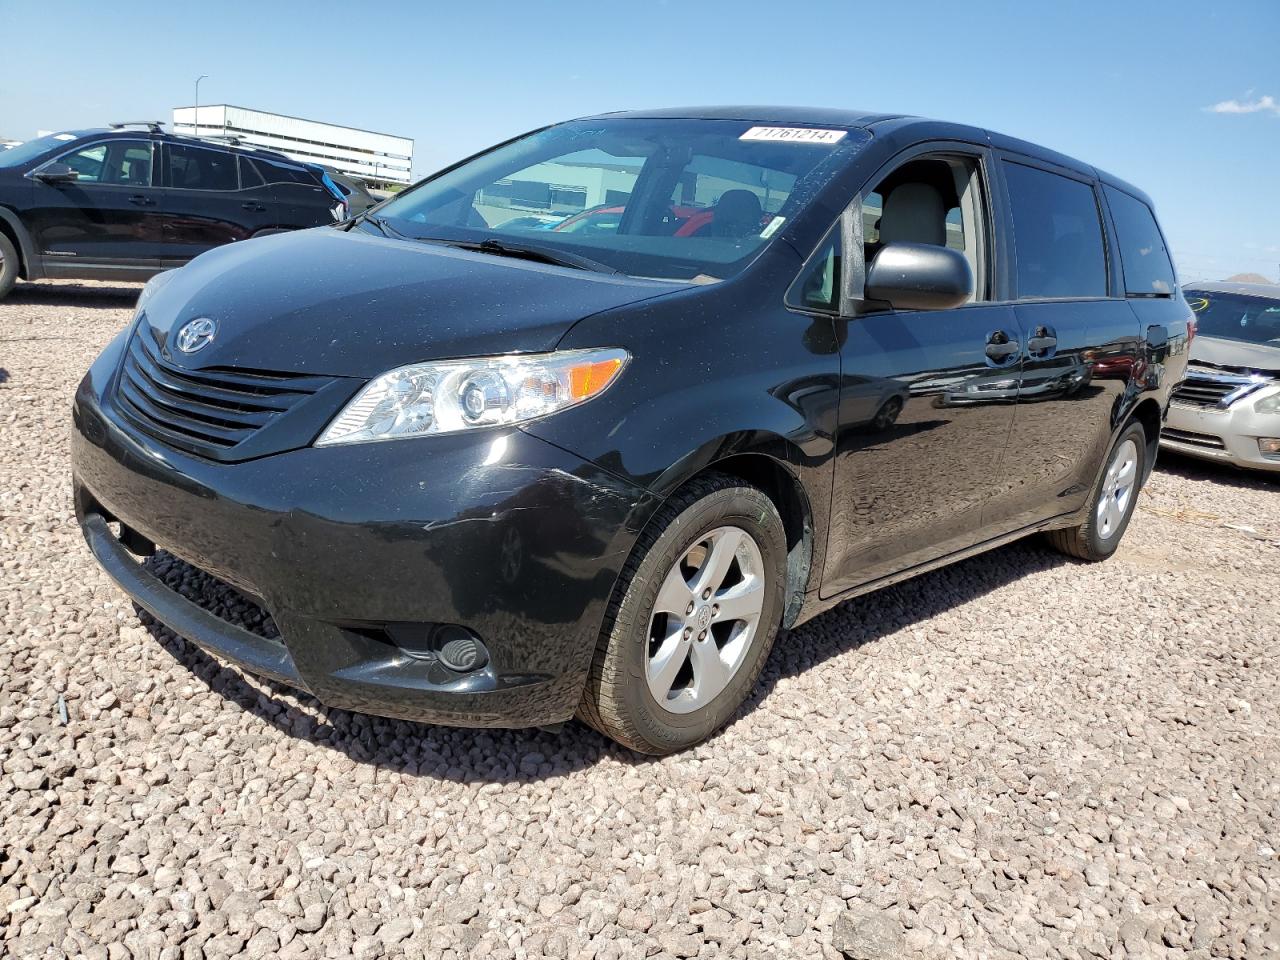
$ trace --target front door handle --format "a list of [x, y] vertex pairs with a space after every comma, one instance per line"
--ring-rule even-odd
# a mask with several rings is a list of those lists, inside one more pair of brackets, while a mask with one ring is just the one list
[[1042, 358], [1051, 356], [1056, 350], [1058, 342], [1056, 336], [1056, 331], [1050, 326], [1037, 326], [1028, 341], [1027, 346], [1028, 353], [1031, 357]]
[[128, 197], [128, 201], [133, 204], [141, 206], [154, 205], [155, 201], [149, 197], [142, 195], [133, 195]]
[[241, 204], [243, 210], [260, 212], [265, 211], [265, 206], [259, 202], [251, 201], [246, 201]]
[[989, 362], [996, 366], [1005, 366], [1016, 360], [1020, 349], [1017, 337], [1004, 330], [995, 330], [988, 335], [985, 352]]

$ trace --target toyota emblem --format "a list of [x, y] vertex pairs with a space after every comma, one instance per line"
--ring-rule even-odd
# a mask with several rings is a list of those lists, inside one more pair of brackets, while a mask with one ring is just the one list
[[192, 354], [204, 348], [213, 340], [217, 329], [215, 322], [208, 318], [197, 318], [185, 324], [178, 332], [176, 339], [177, 349], [186, 354]]

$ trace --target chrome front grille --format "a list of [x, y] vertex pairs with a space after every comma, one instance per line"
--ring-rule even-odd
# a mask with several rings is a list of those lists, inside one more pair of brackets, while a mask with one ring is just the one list
[[131, 339], [116, 390], [117, 408], [142, 431], [172, 446], [199, 455], [223, 459], [259, 431], [327, 384], [330, 378], [281, 373], [213, 368], [189, 371], [164, 359], [160, 345], [144, 321]]
[[1242, 397], [1270, 381], [1265, 378], [1237, 374], [1217, 373], [1201, 369], [1188, 372], [1185, 380], [1173, 390], [1172, 401], [1195, 406], [1220, 408], [1224, 409]]

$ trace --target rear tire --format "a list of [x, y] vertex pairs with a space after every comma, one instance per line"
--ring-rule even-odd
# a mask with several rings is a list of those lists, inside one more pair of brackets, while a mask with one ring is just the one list
[[19, 269], [19, 263], [18, 254], [13, 244], [6, 235], [0, 232], [0, 299], [4, 298], [13, 288], [18, 277]]
[[1146, 475], [1147, 441], [1145, 431], [1140, 423], [1132, 422], [1119, 436], [1110, 450], [1094, 486], [1089, 502], [1086, 520], [1077, 526], [1047, 532], [1046, 537], [1051, 545], [1060, 552], [1079, 559], [1094, 562], [1106, 559], [1117, 549], [1131, 519], [1139, 491]]
[[784, 526], [775, 506], [763, 492], [725, 475], [709, 474], [692, 481], [667, 502], [643, 532], [618, 581], [601, 632], [594, 661], [578, 711], [579, 719], [624, 745], [641, 753], [660, 755], [679, 751], [706, 739], [731, 717], [757, 681], [781, 623], [787, 554]]

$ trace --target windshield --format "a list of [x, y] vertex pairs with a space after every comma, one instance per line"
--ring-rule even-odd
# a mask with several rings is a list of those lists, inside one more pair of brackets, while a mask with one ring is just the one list
[[586, 257], [633, 276], [705, 280], [723, 279], [743, 268], [870, 138], [864, 131], [767, 128], [744, 121], [673, 119], [609, 119], [575, 121], [542, 130], [486, 153], [401, 195], [380, 209], [378, 219], [405, 237], [477, 243], [489, 238]]
[[1185, 297], [1197, 316], [1197, 335], [1233, 340], [1247, 343], [1280, 346], [1280, 299], [1186, 289]]
[[25, 142], [8, 150], [0, 151], [0, 168], [21, 166], [58, 147], [63, 147], [76, 139], [76, 135], [67, 133], [49, 135]]

